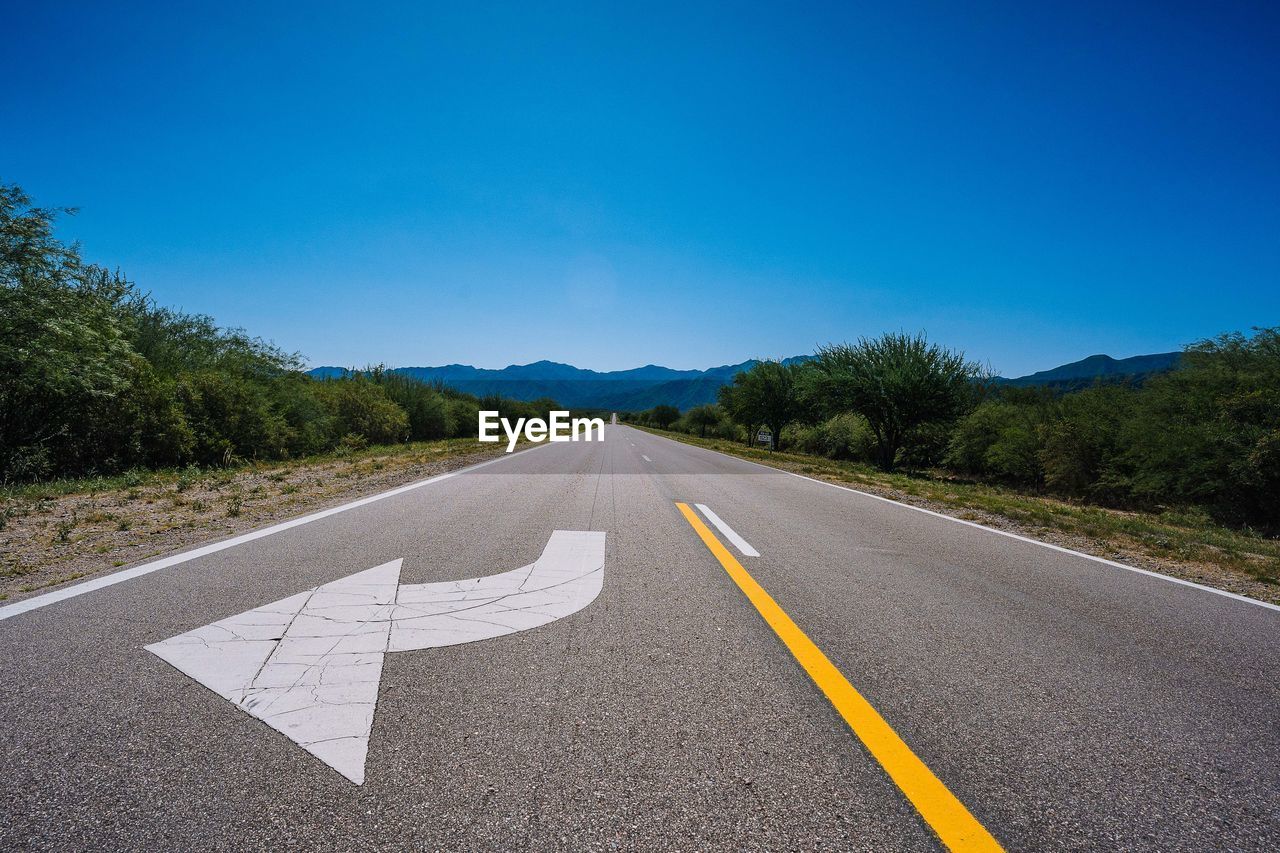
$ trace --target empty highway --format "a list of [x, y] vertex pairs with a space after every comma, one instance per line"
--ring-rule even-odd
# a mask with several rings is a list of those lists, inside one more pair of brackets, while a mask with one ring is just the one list
[[605, 441], [542, 445], [460, 472], [143, 567], [131, 573], [0, 607], [0, 768], [5, 784], [0, 843], [6, 849], [748, 849], [1273, 850], [1280, 846], [1280, 611], [1088, 558], [627, 428], [607, 426]]

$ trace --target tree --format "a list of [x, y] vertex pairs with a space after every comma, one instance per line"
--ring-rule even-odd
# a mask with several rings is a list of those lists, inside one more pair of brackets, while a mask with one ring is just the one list
[[952, 422], [977, 402], [983, 373], [978, 364], [966, 361], [964, 355], [927, 342], [924, 336], [890, 332], [874, 340], [862, 338], [855, 344], [830, 345], [820, 348], [806, 379], [806, 392], [817, 407], [831, 414], [850, 411], [864, 415], [876, 436], [876, 462], [884, 471], [895, 468], [899, 452], [915, 433], [928, 425]]
[[[162, 308], [120, 273], [83, 261], [76, 245], [60, 242], [53, 231], [57, 215], [70, 211], [36, 207], [19, 187], [0, 184], [0, 483], [117, 472], [133, 466], [224, 465], [239, 459], [284, 458], [362, 442], [386, 443], [474, 434], [480, 399], [441, 385], [428, 385], [378, 367], [317, 381], [304, 373], [302, 359], [244, 331], [219, 327], [212, 318]], [[496, 396], [484, 406], [520, 417], [542, 416], [559, 405], [546, 398], [527, 403]]]
[[799, 381], [799, 367], [771, 360], [760, 360], [749, 370], [734, 375], [733, 385], [721, 389], [721, 404], [735, 421], [747, 427], [749, 444], [757, 425], [767, 426], [773, 434], [773, 449], [780, 448], [782, 429], [795, 419], [800, 410]]
[[1280, 530], [1280, 371], [1280, 329], [1257, 328], [1252, 335], [1227, 334], [1192, 345], [1183, 355], [1181, 368], [1151, 381], [1139, 393], [1135, 412], [1123, 423], [1124, 445], [1122, 464], [1132, 496], [1145, 503], [1196, 503], [1212, 507], [1218, 517], [1231, 523], [1250, 523], [1271, 531]]
[[689, 426], [699, 428], [701, 437], [705, 437], [707, 427], [717, 425], [722, 417], [718, 408], [712, 403], [692, 408], [685, 416]]
[[657, 405], [649, 412], [649, 418], [650, 422], [659, 428], [666, 430], [680, 417], [680, 412], [676, 407], [668, 405]]
[[1044, 479], [1043, 460], [1043, 447], [1052, 401], [1048, 400], [1038, 405], [1027, 396], [1019, 400], [999, 399], [984, 402], [958, 422], [950, 434], [945, 463], [967, 473], [998, 477], [1012, 482], [1038, 484]]
[[31, 207], [30, 199], [17, 187], [0, 185], [0, 480], [32, 480], [74, 471], [107, 471], [145, 462], [172, 463], [187, 439], [180, 412], [167, 402], [148, 363], [130, 347], [127, 326], [113, 306], [119, 281], [98, 268], [83, 264], [75, 247], [57, 242], [52, 231], [57, 211]]
[[752, 445], [755, 428], [759, 425], [759, 421], [755, 419], [758, 415], [758, 409], [751, 397], [751, 389], [737, 384], [721, 386], [718, 393], [719, 406], [733, 422], [744, 427], [746, 434], [745, 444]]

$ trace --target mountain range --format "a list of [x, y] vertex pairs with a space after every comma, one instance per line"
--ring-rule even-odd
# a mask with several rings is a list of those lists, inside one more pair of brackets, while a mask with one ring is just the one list
[[1021, 387], [1046, 386], [1058, 391], [1070, 391], [1091, 385], [1098, 381], [1107, 382], [1131, 382], [1139, 384], [1152, 376], [1177, 368], [1181, 358], [1181, 352], [1170, 352], [1135, 356], [1117, 360], [1105, 354], [1093, 355], [1081, 360], [1013, 379], [997, 378], [996, 383]]
[[[716, 401], [719, 388], [730, 383], [736, 373], [752, 368], [756, 360], [698, 370], [679, 370], [652, 364], [627, 370], [600, 372], [546, 360], [524, 365], [513, 365], [500, 369], [486, 369], [459, 364], [430, 367], [399, 367], [393, 371], [427, 382], [440, 382], [461, 391], [477, 395], [496, 394], [522, 400], [550, 398], [569, 408], [594, 408], [622, 411], [644, 410], [660, 404], [673, 405], [681, 410]], [[1026, 376], [1009, 379], [997, 376], [996, 383], [1025, 387], [1043, 385], [1061, 391], [1075, 390], [1098, 381], [1139, 381], [1176, 367], [1181, 354], [1174, 352], [1114, 359], [1106, 355], [1097, 355]], [[319, 378], [343, 376], [349, 369], [324, 365], [310, 370], [309, 375]], [[812, 356], [797, 356], [783, 360], [787, 363], [804, 362]]]

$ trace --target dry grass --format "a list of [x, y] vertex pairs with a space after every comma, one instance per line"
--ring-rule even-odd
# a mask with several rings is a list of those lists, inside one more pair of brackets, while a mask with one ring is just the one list
[[131, 472], [116, 477], [59, 481], [0, 490], [0, 600], [14, 598], [102, 571], [129, 565], [197, 543], [243, 531], [478, 462], [502, 452], [506, 445], [480, 444], [472, 439], [454, 439], [375, 448], [349, 453], [225, 469]]

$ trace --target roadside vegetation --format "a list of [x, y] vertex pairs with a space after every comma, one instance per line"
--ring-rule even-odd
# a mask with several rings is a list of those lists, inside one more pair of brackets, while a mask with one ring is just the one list
[[[1188, 346], [1178, 368], [1140, 384], [1101, 384], [1067, 393], [1001, 386], [963, 356], [916, 336], [896, 334], [820, 349], [813, 361], [788, 365], [764, 360], [722, 389], [718, 405], [697, 407], [675, 417], [668, 410], [621, 414], [622, 421], [691, 435], [720, 449], [828, 478], [983, 513], [1024, 525], [1113, 544], [1125, 552], [1186, 561], [1242, 573], [1261, 585], [1280, 582], [1280, 328], [1266, 328], [1246, 334], [1227, 334]], [[775, 438], [776, 450], [759, 449], [755, 441], [762, 426]]]
[[1280, 604], [1280, 540], [1249, 528], [1224, 527], [1201, 508], [1189, 507], [1144, 511], [1099, 506], [964, 477], [942, 468], [886, 472], [871, 464], [790, 451], [773, 452], [732, 439], [669, 431], [636, 424], [653, 432], [774, 467], [845, 486], [1100, 556]]
[[[302, 359], [242, 330], [221, 328], [211, 318], [163, 308], [120, 273], [83, 261], [79, 250], [53, 234], [59, 210], [36, 207], [19, 187], [0, 185], [0, 580], [0, 597], [143, 558], [222, 529], [233, 530], [334, 500], [336, 495], [383, 487], [500, 451], [475, 442], [478, 410], [495, 410], [508, 419], [548, 416], [556, 401], [480, 398], [374, 367], [319, 381], [302, 372]], [[1156, 559], [1180, 560], [1246, 577], [1258, 585], [1280, 582], [1280, 327], [1222, 335], [1189, 346], [1176, 369], [1140, 384], [1102, 384], [1066, 393], [1002, 386], [960, 353], [912, 335], [893, 334], [820, 348], [813, 360], [790, 363], [762, 360], [721, 389], [718, 402], [682, 412], [666, 404], [620, 418], [783, 467], [1068, 536]], [[764, 427], [776, 446], [765, 452], [752, 443]]]
[[502, 451], [503, 446], [476, 442], [478, 410], [497, 410], [504, 418], [547, 417], [556, 401], [522, 402], [500, 397], [480, 398], [374, 367], [318, 381], [304, 373], [302, 359], [242, 330], [221, 328], [211, 318], [163, 308], [117, 271], [83, 261], [79, 248], [59, 240], [53, 232], [57, 216], [74, 212], [36, 207], [19, 187], [0, 185], [0, 600], [131, 563], [188, 545], [469, 464]]
[[241, 330], [220, 328], [211, 318], [163, 308], [117, 271], [83, 261], [78, 247], [55, 238], [56, 216], [70, 211], [36, 207], [19, 187], [0, 185], [0, 484], [41, 483], [65, 478], [106, 477], [144, 469], [233, 467], [248, 462], [290, 459], [370, 446], [475, 436], [478, 410], [493, 409], [510, 418], [544, 416], [558, 405], [550, 399], [525, 403], [497, 397], [483, 399], [374, 368], [323, 381], [305, 375], [301, 358]]
[[343, 445], [328, 453], [293, 460], [248, 462], [209, 468], [193, 466], [161, 470], [136, 469], [109, 476], [58, 480], [0, 486], [0, 600], [146, 560], [181, 548], [250, 529], [469, 465], [502, 454], [506, 447], [467, 437], [353, 449]]

